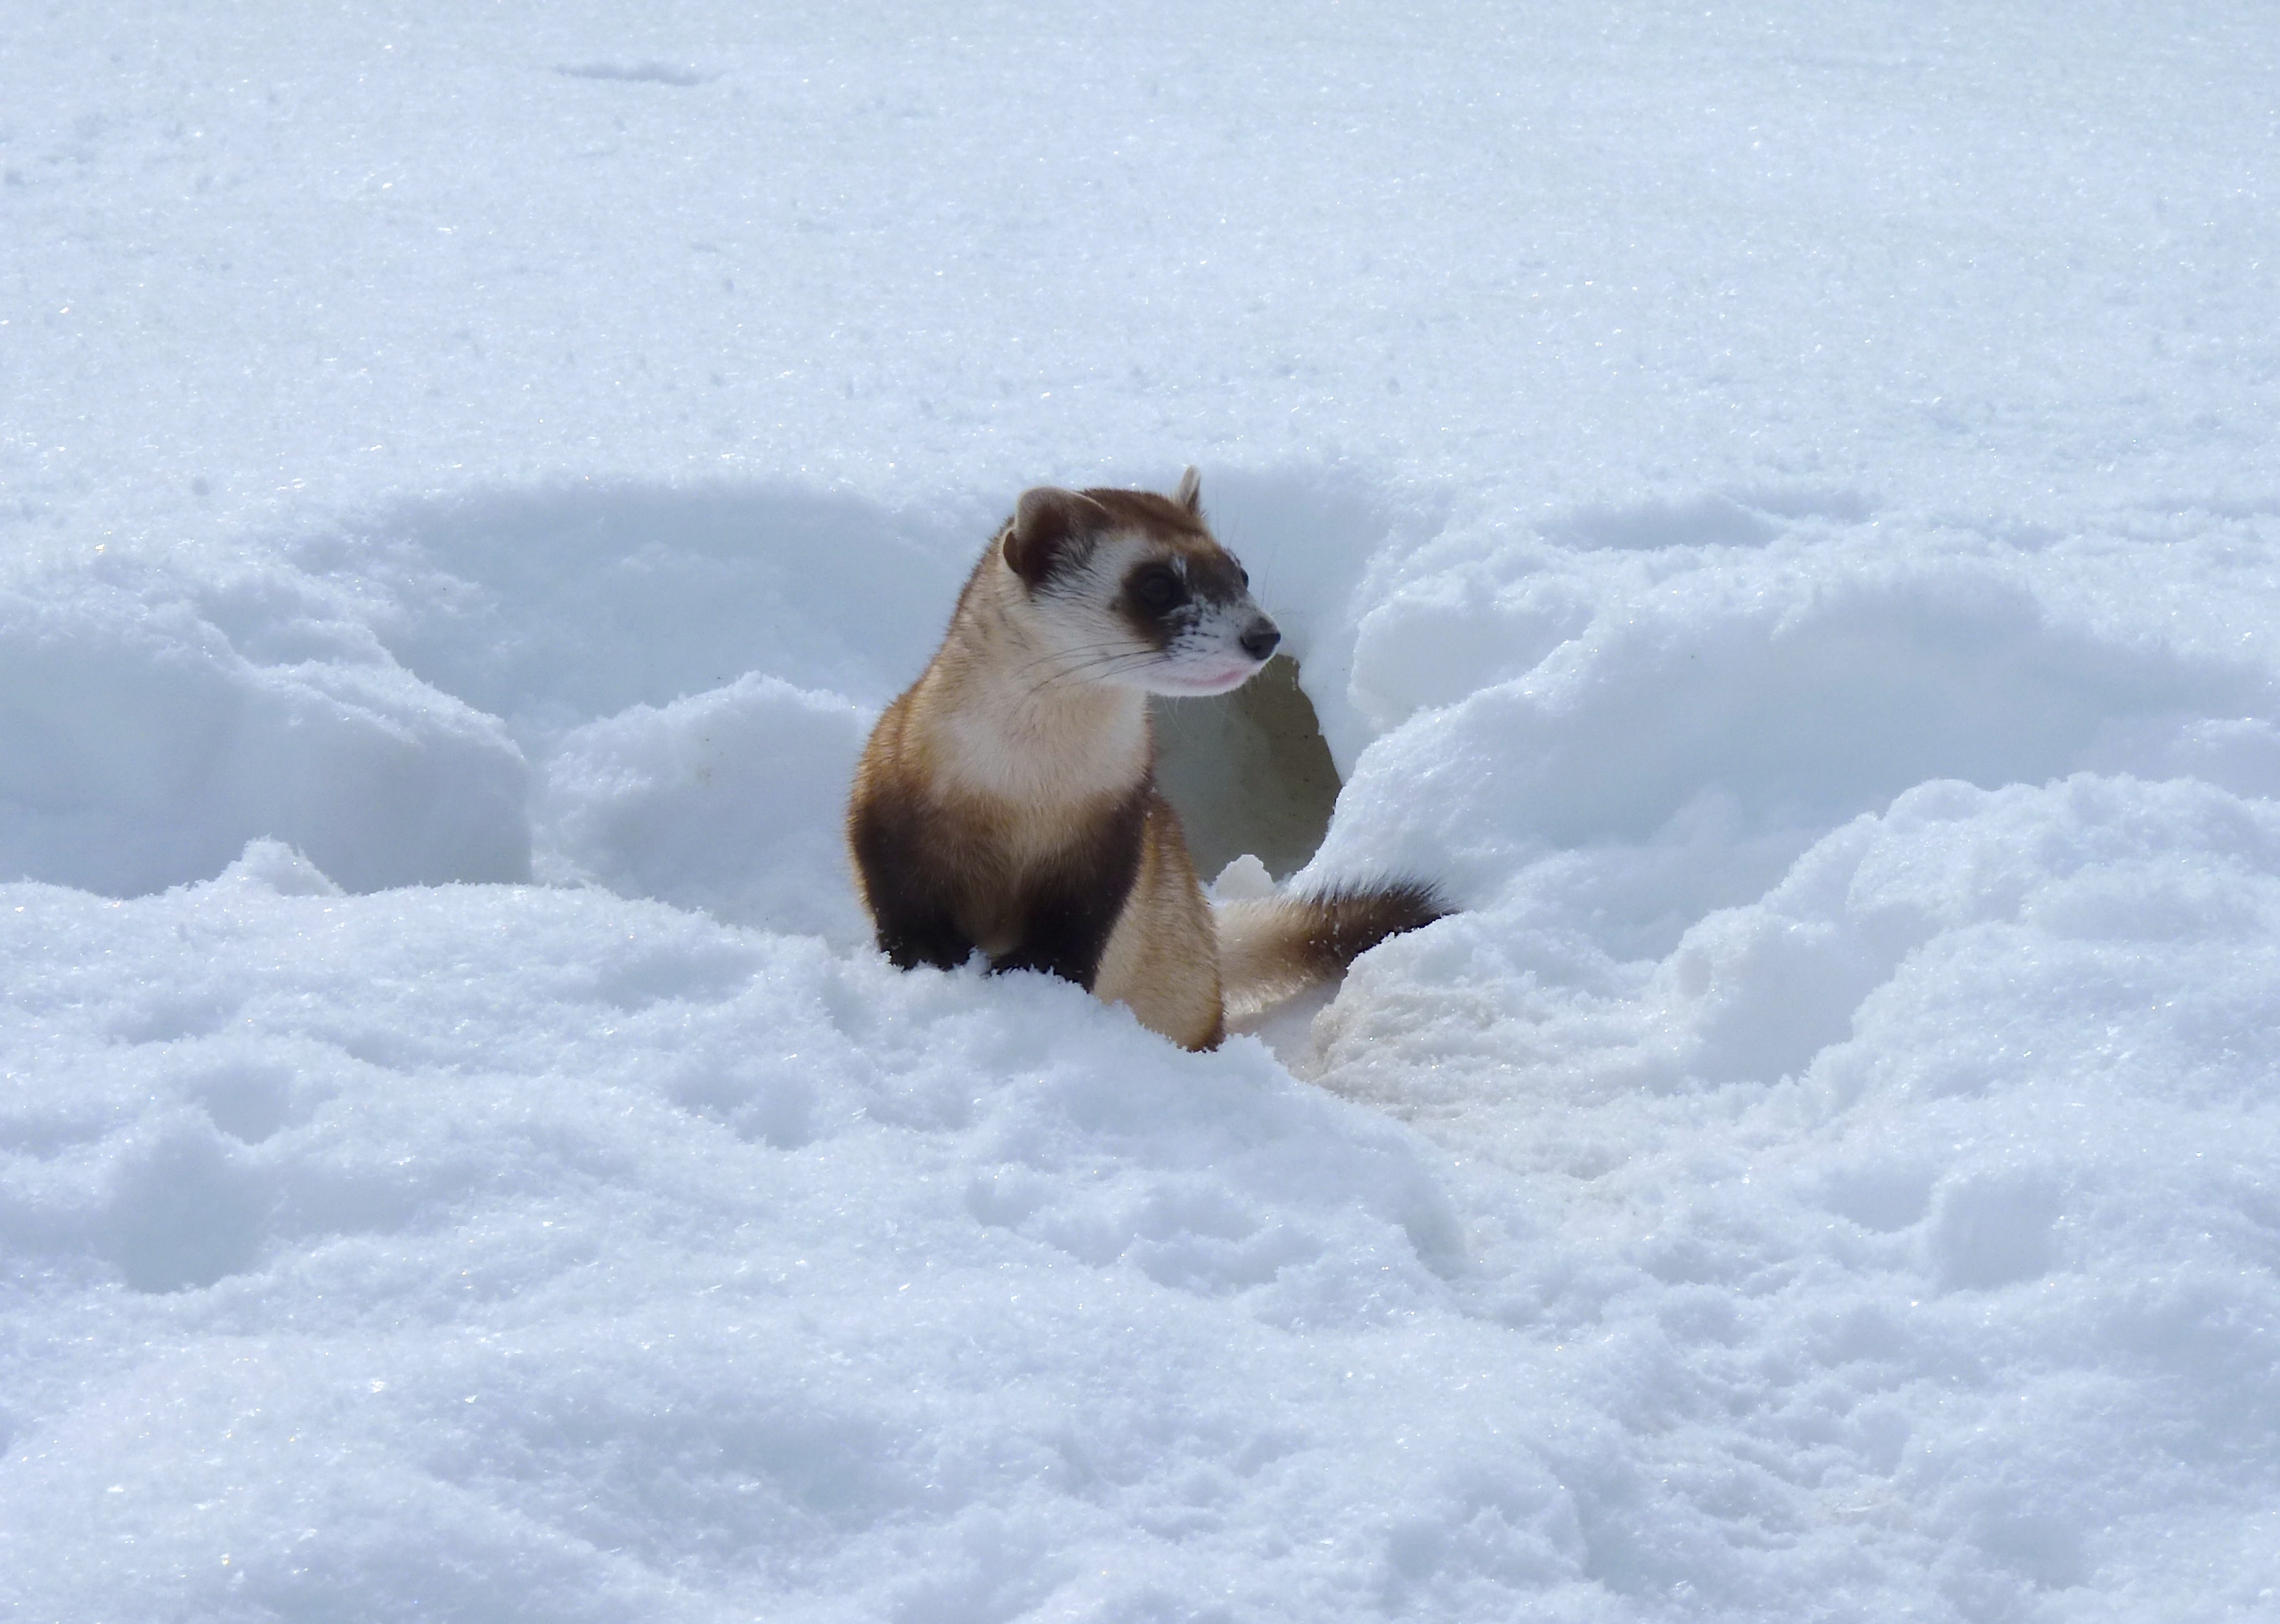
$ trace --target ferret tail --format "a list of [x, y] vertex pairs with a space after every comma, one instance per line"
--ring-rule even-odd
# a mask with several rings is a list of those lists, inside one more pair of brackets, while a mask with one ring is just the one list
[[1341, 885], [1313, 896], [1276, 897], [1218, 903], [1214, 909], [1223, 996], [1228, 1019], [1241, 1019], [1341, 973], [1356, 958], [1387, 938], [1421, 927], [1453, 912], [1430, 883], [1401, 881], [1363, 885]]

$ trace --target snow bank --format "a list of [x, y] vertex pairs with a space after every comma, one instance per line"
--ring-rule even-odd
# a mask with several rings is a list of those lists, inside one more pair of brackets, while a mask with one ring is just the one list
[[[2173, 1606], [2190, 1571], [2221, 1576], [2196, 1605], [2252, 1617], [2280, 1575], [2261, 1536], [2275, 1482], [2280, 1314], [2270, 1277], [2280, 1221], [2267, 1173], [2280, 1145], [2268, 1038], [2280, 1018], [2280, 814], [2205, 786], [2083, 776], [2042, 789], [1927, 784], [1820, 840], [1762, 900], [1704, 918], [1659, 962], [1576, 968], [1576, 949], [1515, 906], [1456, 920], [1368, 960], [1315, 1029], [1323, 1081], [1345, 1093], [1441, 1121], [1441, 1134], [1521, 1176], [1529, 1206], [1597, 1239], [1589, 1272], [1514, 1250], [1514, 1273], [1490, 1291], [1508, 1323], [1633, 1344], [1604, 1393], [1661, 1469], [1769, 1530], [1851, 1529], [1846, 1543], [1913, 1563], [1961, 1616], [2011, 1616], [2038, 1593], [2063, 1592], [2064, 1616], [2138, 1617]], [[1667, 1571], [1701, 1584], [1700, 1556]]]
[[[595, 894], [459, 887], [344, 898], [280, 847], [257, 847], [217, 881], [123, 905], [36, 885], [0, 891], [9, 1033], [4, 1236], [17, 1323], [39, 1329], [12, 1355], [1, 1572], [28, 1614], [101, 1603], [145, 1618], [368, 1612], [376, 1599], [454, 1614], [550, 1618], [798, 1612], [801, 1602], [916, 1618], [1061, 1600], [1185, 1610], [1238, 1583], [1249, 1606], [1341, 1596], [1371, 1578], [1371, 1558], [1297, 1537], [1260, 1545], [1271, 1522], [1342, 1525], [1360, 1491], [1382, 1541], [1469, 1481], [1521, 1539], [1486, 1553], [1506, 1569], [1572, 1580], [1581, 1555], [1566, 1498], [1542, 1466], [1414, 1448], [1391, 1475], [1369, 1464], [1413, 1430], [1454, 1447], [1462, 1425], [1439, 1396], [1490, 1354], [1448, 1304], [1464, 1241], [1435, 1157], [1403, 1132], [1292, 1082], [1253, 1047], [1198, 1065], [1061, 982], [894, 972], [877, 960]], [[1393, 1399], [1420, 1368], [1445, 1376]]]
[[[1486, 904], [1518, 886], [1552, 895], [1610, 952], [1657, 953], [1701, 911], [1756, 895], [1819, 833], [1928, 779], [2034, 783], [2082, 769], [2186, 773], [2255, 795], [2276, 788], [2276, 661], [2271, 648], [2233, 635], [2228, 610], [2205, 599], [2170, 617], [2160, 639], [2112, 611], [2100, 589], [2123, 560], [2087, 560], [2070, 572], [1999, 548], [1954, 547], [1919, 522], [1776, 522], [1748, 545], [1673, 535], [1648, 558], [1621, 560], [1531, 537], [1454, 537], [1421, 553], [1356, 625], [1353, 686], [1360, 709], [1387, 733], [1359, 759], [1321, 868], [1370, 864], [1444, 874], [1467, 900]], [[2129, 548], [2125, 568], [2158, 570], [2161, 549]], [[2268, 579], [2248, 601], [2280, 612]]]
[[1834, 1593], [1870, 1610], [2000, 1616], [2053, 1594], [2134, 1617], [2202, 1572], [2209, 1603], [2246, 1610], [2280, 1577], [2245, 1510], [2278, 1491], [2270, 1160], [2280, 1146], [2261, 1040], [2280, 1011], [2280, 816], [2210, 787], [2084, 777], [2043, 790], [1928, 785], [1821, 840], [1761, 902], [1705, 918], [1665, 960], [1555, 985], [1559, 945], [1510, 914], [1477, 912], [1373, 954], [1315, 1028], [1331, 1089], [1433, 1121], [1462, 1159], [1288, 1076], [1245, 1039], [1213, 1058], [1179, 1055], [1063, 983], [922, 972], [598, 893], [459, 887], [349, 898], [283, 848], [257, 845], [216, 881], [126, 904], [22, 884], [0, 892], [10, 1068], [1, 1215], [18, 1324], [0, 1493], [18, 1605], [68, 1614], [93, 1593], [148, 1618], [360, 1612], [373, 1595], [507, 1617], [1076, 1613], [1319, 1617], [1418, 1610], [1449, 1618], [1797, 1612]]
[[446, 881], [525, 879], [531, 868], [525, 759], [497, 721], [419, 682], [391, 661], [363, 628], [284, 571], [234, 572], [218, 580], [100, 566], [86, 572], [17, 569], [0, 582], [0, 872], [126, 895], [213, 874], [256, 835], [295, 841], [354, 889]]

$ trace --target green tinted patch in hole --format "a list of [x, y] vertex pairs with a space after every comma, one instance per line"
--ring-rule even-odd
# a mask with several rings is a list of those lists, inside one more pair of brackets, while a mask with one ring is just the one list
[[1277, 654], [1246, 685], [1222, 697], [1152, 700], [1159, 786], [1178, 812], [1197, 871], [1207, 882], [1236, 856], [1255, 853], [1279, 881], [1302, 866], [1320, 846], [1341, 785], [1313, 706], [1299, 683], [1299, 667], [1289, 656]]

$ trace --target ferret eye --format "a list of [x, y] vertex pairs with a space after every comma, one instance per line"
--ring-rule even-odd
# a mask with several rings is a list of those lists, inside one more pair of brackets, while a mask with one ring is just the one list
[[1247, 590], [1250, 583], [1250, 579], [1246, 569], [1237, 564], [1236, 572], [1242, 587]]
[[1185, 597], [1185, 589], [1176, 575], [1168, 567], [1155, 566], [1141, 572], [1134, 581], [1132, 590], [1140, 603], [1151, 612], [1160, 613], [1177, 606]]

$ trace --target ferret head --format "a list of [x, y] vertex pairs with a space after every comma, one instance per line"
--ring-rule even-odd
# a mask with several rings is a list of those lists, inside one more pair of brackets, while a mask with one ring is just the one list
[[1174, 695], [1212, 694], [1233, 689], [1256, 672], [1277, 646], [1281, 632], [1250, 598], [1247, 572], [1211, 534], [1202, 519], [1198, 474], [1190, 467], [1173, 497], [1122, 490], [1036, 488], [1023, 493], [1002, 545], [1004, 564], [1017, 580], [1026, 621], [1075, 678]]

